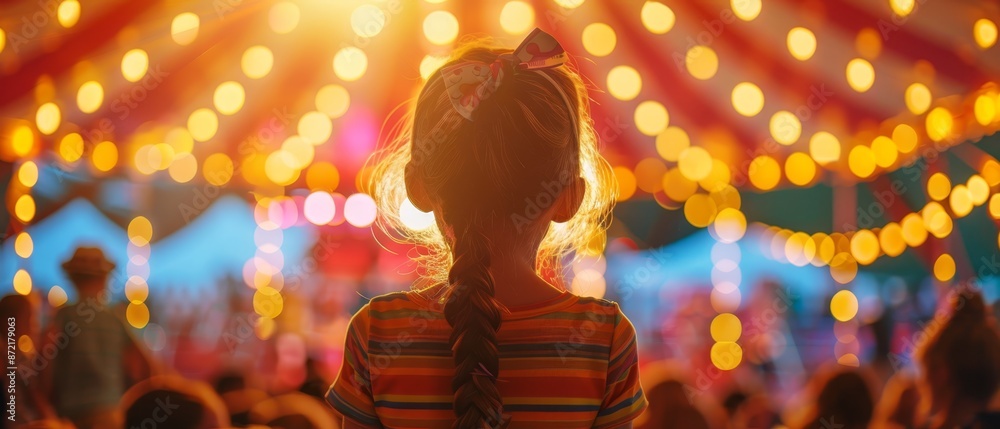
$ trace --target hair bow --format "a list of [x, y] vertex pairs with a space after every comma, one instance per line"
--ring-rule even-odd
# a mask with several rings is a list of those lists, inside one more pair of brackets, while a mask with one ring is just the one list
[[554, 37], [536, 27], [511, 54], [504, 54], [490, 64], [469, 61], [446, 67], [441, 70], [450, 99], [457, 112], [471, 122], [473, 113], [480, 103], [494, 93], [500, 85], [504, 76], [503, 66], [505, 62], [509, 62], [515, 70], [535, 70], [556, 67], [563, 64], [568, 60], [565, 51]]

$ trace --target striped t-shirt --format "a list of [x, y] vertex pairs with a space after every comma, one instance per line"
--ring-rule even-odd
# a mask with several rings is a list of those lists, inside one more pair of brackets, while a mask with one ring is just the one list
[[[635, 329], [614, 302], [577, 296], [566, 292], [555, 298], [529, 307], [511, 308], [505, 313], [498, 335], [500, 361], [497, 385], [503, 398], [503, 412], [510, 417], [510, 429], [553, 428], [611, 428], [633, 420], [645, 409], [646, 401], [639, 383]], [[424, 292], [396, 292], [374, 298], [354, 316], [348, 328], [343, 363], [339, 376], [327, 393], [327, 401], [345, 417], [366, 426], [392, 428], [450, 428], [454, 422], [452, 381], [454, 364], [448, 338], [452, 330], [442, 314], [444, 301], [427, 298], [434, 295], [433, 288]]]

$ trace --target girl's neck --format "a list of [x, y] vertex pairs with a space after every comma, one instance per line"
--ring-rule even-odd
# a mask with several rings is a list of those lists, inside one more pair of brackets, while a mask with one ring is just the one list
[[502, 304], [508, 307], [522, 307], [551, 299], [561, 294], [561, 291], [538, 276], [535, 270], [534, 261], [519, 258], [503, 257], [495, 254], [491, 259], [490, 271], [494, 279], [496, 299]]

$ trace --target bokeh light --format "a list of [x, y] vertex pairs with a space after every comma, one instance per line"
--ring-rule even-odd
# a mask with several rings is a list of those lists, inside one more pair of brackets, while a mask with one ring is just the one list
[[189, 12], [185, 12], [174, 17], [171, 24], [171, 36], [175, 43], [182, 45], [188, 45], [196, 39], [198, 34], [200, 23], [200, 18], [196, 14]]
[[33, 241], [29, 233], [21, 232], [16, 235], [14, 246], [15, 253], [20, 257], [26, 259], [30, 257], [34, 249]]
[[733, 208], [723, 208], [717, 215], [713, 224], [715, 233], [721, 243], [732, 243], [738, 241], [745, 235], [747, 224], [745, 215], [737, 209]]
[[38, 180], [39, 172], [37, 164], [32, 161], [25, 161], [17, 170], [17, 179], [24, 186], [29, 188], [34, 186]]
[[906, 88], [905, 95], [905, 102], [908, 110], [915, 115], [923, 114], [930, 106], [932, 99], [931, 93], [927, 86], [921, 83], [913, 83]]
[[734, 87], [731, 96], [732, 105], [737, 112], [743, 116], [752, 117], [756, 115], [763, 109], [764, 103], [764, 95], [760, 88], [755, 84], [748, 82], [741, 82]]
[[943, 282], [951, 280], [956, 275], [956, 265], [953, 257], [949, 254], [946, 253], [939, 256], [934, 263], [933, 272], [935, 278]]
[[423, 32], [428, 41], [437, 45], [444, 45], [449, 44], [455, 40], [459, 32], [459, 23], [456, 17], [448, 11], [439, 10], [431, 12], [427, 15], [423, 22]]
[[893, 165], [896, 161], [898, 157], [898, 151], [895, 143], [891, 138], [884, 136], [878, 136], [871, 142], [871, 149], [875, 158], [875, 162], [878, 167], [887, 168]]
[[801, 123], [796, 115], [788, 111], [778, 111], [770, 118], [769, 127], [771, 135], [778, 143], [785, 145], [790, 145], [796, 142], [800, 136], [802, 131]]
[[846, 71], [847, 79], [850, 86], [857, 92], [866, 92], [873, 85], [875, 78], [875, 74], [873, 66], [866, 60], [859, 58], [855, 58], [848, 63]]
[[61, 287], [57, 285], [53, 285], [49, 290], [47, 295], [47, 299], [50, 306], [54, 308], [58, 308], [67, 303], [68, 299], [68, 296], [65, 290]]
[[616, 98], [620, 100], [626, 101], [634, 99], [638, 95], [642, 88], [642, 79], [638, 72], [632, 67], [623, 65], [619, 65], [611, 69], [607, 77], [607, 86], [610, 93]]
[[582, 43], [587, 52], [596, 56], [607, 56], [614, 50], [617, 42], [616, 34], [613, 28], [607, 24], [599, 22], [588, 24], [584, 29], [582, 33]]
[[219, 125], [218, 118], [214, 111], [207, 108], [200, 108], [191, 113], [188, 118], [187, 124], [187, 128], [190, 134], [196, 141], [203, 142], [210, 140], [217, 133]]
[[59, 107], [54, 103], [50, 102], [44, 104], [39, 107], [36, 113], [36, 124], [38, 129], [42, 134], [49, 135], [54, 133], [59, 127], [61, 120], [61, 113]]
[[941, 172], [936, 172], [929, 177], [927, 183], [927, 193], [930, 198], [936, 201], [941, 201], [948, 197], [951, 190], [951, 182], [947, 175]]
[[352, 29], [358, 36], [367, 37], [373, 37], [379, 34], [384, 28], [386, 21], [385, 13], [377, 6], [370, 4], [363, 4], [354, 9], [351, 14], [350, 21]]
[[222, 153], [217, 153], [209, 156], [203, 161], [202, 174], [206, 181], [215, 186], [222, 186], [229, 182], [232, 177], [234, 170], [234, 166], [232, 160], [226, 155]]
[[145, 216], [137, 216], [128, 224], [128, 236], [130, 241], [137, 246], [145, 246], [149, 244], [152, 238], [153, 230], [151, 222]]
[[915, 4], [916, 0], [888, 0], [892, 10], [895, 14], [899, 16], [904, 17], [908, 15], [913, 11]]
[[762, 0], [731, 0], [731, 4], [733, 11], [736, 15], [736, 16], [745, 21], [750, 21], [756, 18], [761, 13], [762, 5]]
[[786, 42], [789, 51], [793, 57], [801, 61], [805, 61], [812, 57], [815, 52], [817, 44], [816, 38], [813, 32], [806, 28], [802, 27], [795, 27], [789, 31]]
[[132, 82], [136, 82], [142, 78], [147, 72], [149, 64], [149, 59], [147, 54], [144, 50], [136, 48], [129, 51], [124, 54], [121, 64], [121, 71], [126, 80]]
[[310, 190], [322, 190], [332, 192], [337, 189], [340, 179], [340, 174], [336, 167], [332, 164], [325, 162], [315, 162], [307, 169], [306, 182]]
[[354, 81], [360, 79], [366, 72], [368, 65], [368, 60], [366, 54], [359, 48], [352, 46], [348, 46], [338, 51], [334, 56], [333, 67], [335, 73], [337, 77], [345, 81]]
[[109, 141], [102, 141], [94, 146], [92, 153], [92, 162], [95, 168], [99, 171], [106, 172], [111, 170], [118, 163], [118, 150], [116, 145]]
[[142, 329], [149, 323], [150, 315], [148, 307], [143, 303], [130, 303], [126, 310], [126, 319], [131, 326], [137, 329]]
[[98, 109], [102, 105], [104, 97], [104, 90], [100, 83], [93, 81], [88, 81], [81, 85], [77, 93], [77, 105], [81, 112], [86, 113], [92, 113]]
[[749, 166], [748, 171], [750, 182], [756, 187], [761, 190], [769, 190], [774, 188], [780, 180], [781, 176], [780, 165], [774, 158], [766, 155], [760, 155], [752, 160]]
[[243, 86], [237, 82], [233, 81], [228, 81], [219, 85], [214, 92], [213, 100], [215, 108], [222, 114], [227, 115], [231, 115], [236, 113], [243, 107], [245, 100], [245, 92]]
[[669, 115], [666, 109], [661, 103], [652, 100], [648, 100], [639, 104], [636, 108], [634, 114], [634, 119], [637, 129], [642, 133], [646, 135], [653, 136], [660, 134], [669, 124]]
[[863, 265], [871, 264], [879, 256], [880, 244], [877, 236], [871, 230], [863, 229], [856, 232], [851, 238], [850, 244], [851, 248], [851, 252], [856, 261]]
[[678, 167], [683, 176], [689, 180], [694, 181], [698, 181], [704, 179], [710, 174], [712, 166], [712, 158], [708, 151], [701, 147], [697, 146], [692, 146], [682, 151], [679, 156], [678, 161]]
[[76, 0], [64, 0], [58, 5], [57, 12], [57, 18], [60, 24], [61, 25], [66, 28], [72, 28], [79, 20], [81, 12], [81, 4]]
[[287, 34], [291, 32], [298, 26], [300, 19], [300, 9], [295, 3], [288, 1], [283, 1], [273, 5], [269, 11], [268, 20], [269, 25], [272, 31], [277, 34]]
[[854, 293], [848, 290], [840, 290], [831, 298], [830, 305], [830, 311], [834, 318], [839, 321], [844, 322], [851, 320], [857, 315], [858, 309], [858, 300]]
[[685, 59], [685, 64], [688, 71], [695, 78], [701, 80], [707, 80], [714, 76], [718, 70], [719, 66], [719, 59], [714, 50], [707, 46], [697, 45], [688, 50]]
[[712, 347], [710, 353], [711, 362], [719, 369], [725, 371], [732, 370], [739, 366], [742, 360], [743, 354], [742, 348], [736, 342], [717, 342]]
[[742, 331], [742, 325], [739, 319], [736, 315], [729, 313], [723, 313], [718, 315], [712, 320], [710, 328], [711, 335], [714, 340], [718, 342], [735, 342], [740, 338]]
[[339, 85], [331, 84], [323, 87], [317, 92], [315, 100], [316, 109], [326, 114], [332, 118], [338, 118], [344, 115], [350, 106], [350, 96], [346, 88]]
[[333, 130], [333, 126], [330, 117], [321, 112], [313, 111], [305, 114], [301, 117], [298, 123], [297, 130], [300, 136], [306, 141], [314, 145], [318, 145], [326, 142], [330, 137]]
[[332, 221], [336, 212], [334, 201], [331, 194], [325, 191], [315, 191], [307, 196], [304, 202], [303, 210], [305, 218], [310, 222], [316, 225], [326, 225]]
[[898, 150], [903, 153], [908, 153], [914, 150], [917, 145], [917, 135], [915, 130], [910, 126], [906, 124], [899, 124], [893, 129], [892, 138], [897, 147]]
[[666, 5], [658, 1], [646, 1], [641, 9], [640, 18], [645, 28], [653, 34], [665, 34], [673, 28], [676, 18], [674, 12]]
[[367, 227], [373, 223], [377, 214], [377, 209], [374, 200], [368, 195], [364, 193], [355, 193], [348, 197], [344, 205], [344, 216], [348, 223], [359, 228]]
[[500, 13], [499, 18], [501, 26], [506, 33], [517, 35], [525, 33], [533, 28], [535, 20], [535, 13], [533, 7], [524, 1], [514, 0], [506, 3], [503, 7]]
[[926, 119], [926, 128], [927, 136], [933, 141], [937, 142], [945, 139], [951, 134], [953, 125], [953, 118], [951, 113], [946, 109], [942, 107], [936, 107], [927, 114]]
[[198, 163], [196, 158], [190, 153], [184, 153], [175, 157], [168, 168], [168, 173], [172, 179], [178, 183], [186, 183], [192, 180], [197, 174]]
[[993, 122], [997, 117], [997, 109], [1000, 108], [1000, 97], [996, 101], [988, 94], [982, 94], [977, 97], [974, 106], [974, 114], [978, 123], [983, 126], [986, 126]]
[[849, 167], [851, 172], [859, 178], [867, 178], [873, 174], [877, 166], [874, 152], [867, 146], [859, 145], [851, 149], [848, 158]]
[[988, 49], [996, 44], [998, 33], [997, 24], [987, 18], [981, 18], [976, 21], [973, 26], [973, 35], [977, 45], [982, 49]]
[[879, 231], [879, 243], [882, 250], [888, 257], [896, 257], [903, 253], [906, 248], [906, 243], [903, 236], [903, 231], [900, 225], [895, 222], [890, 222]]
[[18, 269], [15, 273], [12, 280], [14, 291], [21, 295], [27, 295], [31, 293], [33, 284], [31, 277], [27, 271], [23, 269]]
[[812, 182], [816, 175], [816, 165], [810, 156], [801, 152], [794, 152], [785, 161], [785, 173], [790, 182], [799, 186], [804, 186]]
[[259, 79], [269, 74], [273, 66], [274, 59], [272, 51], [265, 46], [257, 45], [249, 48], [244, 52], [241, 58], [241, 69], [246, 76], [252, 79]]
[[687, 133], [679, 127], [674, 126], [667, 128], [657, 136], [655, 144], [657, 152], [662, 158], [668, 161], [677, 161], [681, 153], [690, 146], [690, 139]]

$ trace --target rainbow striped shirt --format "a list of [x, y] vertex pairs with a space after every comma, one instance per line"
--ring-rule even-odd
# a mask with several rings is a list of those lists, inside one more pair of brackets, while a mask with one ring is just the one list
[[[505, 312], [498, 336], [500, 367], [497, 384], [503, 397], [504, 413], [511, 416], [510, 428], [610, 428], [629, 422], [638, 416], [647, 406], [639, 381], [636, 337], [634, 328], [615, 302], [577, 296], [566, 292], [556, 298], [528, 307], [512, 308]], [[349, 325], [341, 371], [327, 394], [326, 400], [345, 417], [367, 426], [391, 428], [450, 428], [454, 421], [451, 383], [454, 367], [448, 339], [451, 329], [442, 312], [444, 301], [428, 298], [429, 292], [396, 292], [374, 298], [355, 315]]]

